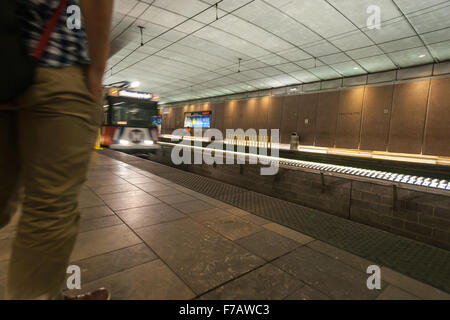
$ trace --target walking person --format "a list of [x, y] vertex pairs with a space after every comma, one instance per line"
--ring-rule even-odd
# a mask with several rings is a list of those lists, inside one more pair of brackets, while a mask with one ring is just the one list
[[[78, 232], [80, 216], [77, 201], [80, 189], [86, 178], [89, 161], [103, 114], [102, 105], [102, 80], [109, 53], [113, 0], [16, 0], [21, 29], [29, 55], [41, 49], [32, 85], [12, 103], [0, 106], [0, 223], [0, 227], [5, 226], [21, 201], [22, 207], [16, 235], [13, 242], [6, 283], [6, 299], [61, 299], [66, 271]], [[69, 298], [74, 299], [109, 299], [109, 292], [104, 288], [85, 295]], [[83, 28], [69, 28], [68, 19], [76, 18], [77, 9], [81, 8]], [[57, 18], [48, 42], [43, 46], [42, 37], [53, 16]], [[23, 190], [23, 197], [18, 196], [19, 190]]]

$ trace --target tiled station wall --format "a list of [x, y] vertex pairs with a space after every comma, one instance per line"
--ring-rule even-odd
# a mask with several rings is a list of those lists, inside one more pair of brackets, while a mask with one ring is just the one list
[[[204, 164], [202, 165], [182, 165], [182, 169], [247, 189], [316, 209], [339, 217], [357, 222], [446, 249], [450, 249], [450, 198], [446, 196], [404, 189], [388, 183], [382, 184], [369, 181], [358, 181], [306, 171], [281, 168], [276, 176], [260, 176], [260, 165], [219, 165], [213, 166]], [[169, 149], [168, 149], [157, 156], [156, 160], [172, 166]], [[276, 210], [272, 208], [267, 208], [269, 216], [276, 216]]]
[[163, 116], [163, 133], [171, 133], [174, 129], [183, 127], [184, 112], [203, 111], [213, 111], [212, 126], [221, 130], [242, 128], [269, 129], [280, 129], [282, 143], [288, 143], [291, 132], [298, 132], [301, 145], [354, 149], [443, 156], [450, 156], [449, 134], [450, 130], [450, 78], [446, 77], [382, 85], [356, 87], [348, 89], [282, 96], [271, 96], [201, 105], [192, 105], [176, 108], [169, 108], [169, 113]]

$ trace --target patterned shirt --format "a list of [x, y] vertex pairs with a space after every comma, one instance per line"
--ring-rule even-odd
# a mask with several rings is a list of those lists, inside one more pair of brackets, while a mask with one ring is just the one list
[[[39, 63], [40, 66], [51, 67], [63, 67], [84, 64], [89, 64], [86, 35], [83, 28], [75, 28], [69, 30], [67, 21], [70, 17], [73, 23], [74, 11], [66, 10], [75, 4], [79, 10], [79, 0], [68, 0], [67, 7], [63, 11], [58, 24], [52, 34], [47, 47]], [[47, 24], [60, 2], [60, 0], [17, 0], [18, 6], [18, 14], [22, 27], [22, 31], [26, 41], [26, 45], [30, 54], [34, 51]]]

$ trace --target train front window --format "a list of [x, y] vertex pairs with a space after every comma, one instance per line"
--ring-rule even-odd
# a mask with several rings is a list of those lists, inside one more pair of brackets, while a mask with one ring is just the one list
[[153, 108], [135, 106], [127, 104], [129, 105], [112, 105], [112, 125], [122, 126], [143, 127], [150, 127], [152, 124], [152, 117], [158, 114], [157, 110]]

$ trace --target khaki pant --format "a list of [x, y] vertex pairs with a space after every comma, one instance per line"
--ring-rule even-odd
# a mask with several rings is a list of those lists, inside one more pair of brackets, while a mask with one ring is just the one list
[[61, 297], [66, 270], [79, 228], [79, 212], [77, 202], [78, 195], [86, 176], [89, 161], [103, 113], [101, 105], [95, 101], [87, 89], [81, 67], [67, 67], [65, 68], [38, 68], [34, 84], [11, 110], [0, 108], [0, 228], [5, 225], [22, 200], [22, 214], [19, 220], [16, 237], [13, 242], [6, 287], [6, 298], [11, 299], [56, 299]]

